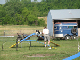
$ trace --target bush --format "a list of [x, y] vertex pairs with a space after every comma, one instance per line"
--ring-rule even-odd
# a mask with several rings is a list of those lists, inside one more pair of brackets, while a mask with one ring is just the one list
[[38, 26], [46, 26], [45, 21], [44, 19], [38, 19]]

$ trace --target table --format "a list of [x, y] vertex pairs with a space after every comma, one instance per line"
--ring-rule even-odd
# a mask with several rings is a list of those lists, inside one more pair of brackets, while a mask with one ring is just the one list
[[35, 40], [24, 40], [26, 41], [30, 41], [30, 42], [29, 51], [31, 46], [31, 41], [37, 41]]

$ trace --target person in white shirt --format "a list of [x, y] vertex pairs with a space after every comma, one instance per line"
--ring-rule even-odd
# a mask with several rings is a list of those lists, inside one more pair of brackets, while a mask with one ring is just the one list
[[51, 46], [49, 45], [50, 41], [49, 31], [46, 27], [43, 29], [44, 39], [45, 42], [44, 43], [46, 48], [46, 42], [48, 39], [48, 46]]

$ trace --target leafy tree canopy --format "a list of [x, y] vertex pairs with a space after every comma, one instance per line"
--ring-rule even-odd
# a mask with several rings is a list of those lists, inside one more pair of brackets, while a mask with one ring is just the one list
[[38, 17], [43, 17], [47, 16], [48, 13], [50, 9], [80, 9], [80, 2], [79, 4], [80, 0], [42, 0], [42, 2], [30, 2], [30, 0], [6, 0], [6, 3], [3, 5], [0, 4], [0, 25], [2, 22], [2, 25], [6, 24], [10, 24], [17, 25], [15, 24], [20, 25], [34, 25], [41, 26], [45, 26], [44, 22], [45, 23], [46, 22], [42, 19], [38, 19]]

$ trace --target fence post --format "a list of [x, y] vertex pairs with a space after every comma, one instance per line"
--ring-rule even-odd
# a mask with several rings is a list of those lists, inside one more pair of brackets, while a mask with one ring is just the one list
[[3, 43], [2, 45], [2, 52], [3, 50]]
[[18, 37], [16, 40], [16, 51], [18, 51], [18, 48], [17, 50], [18, 46]]
[[7, 43], [5, 42], [7, 41], [3, 42], [2, 47], [2, 52], [3, 50], [4, 44]]
[[5, 35], [5, 30], [4, 32], [4, 37]]

